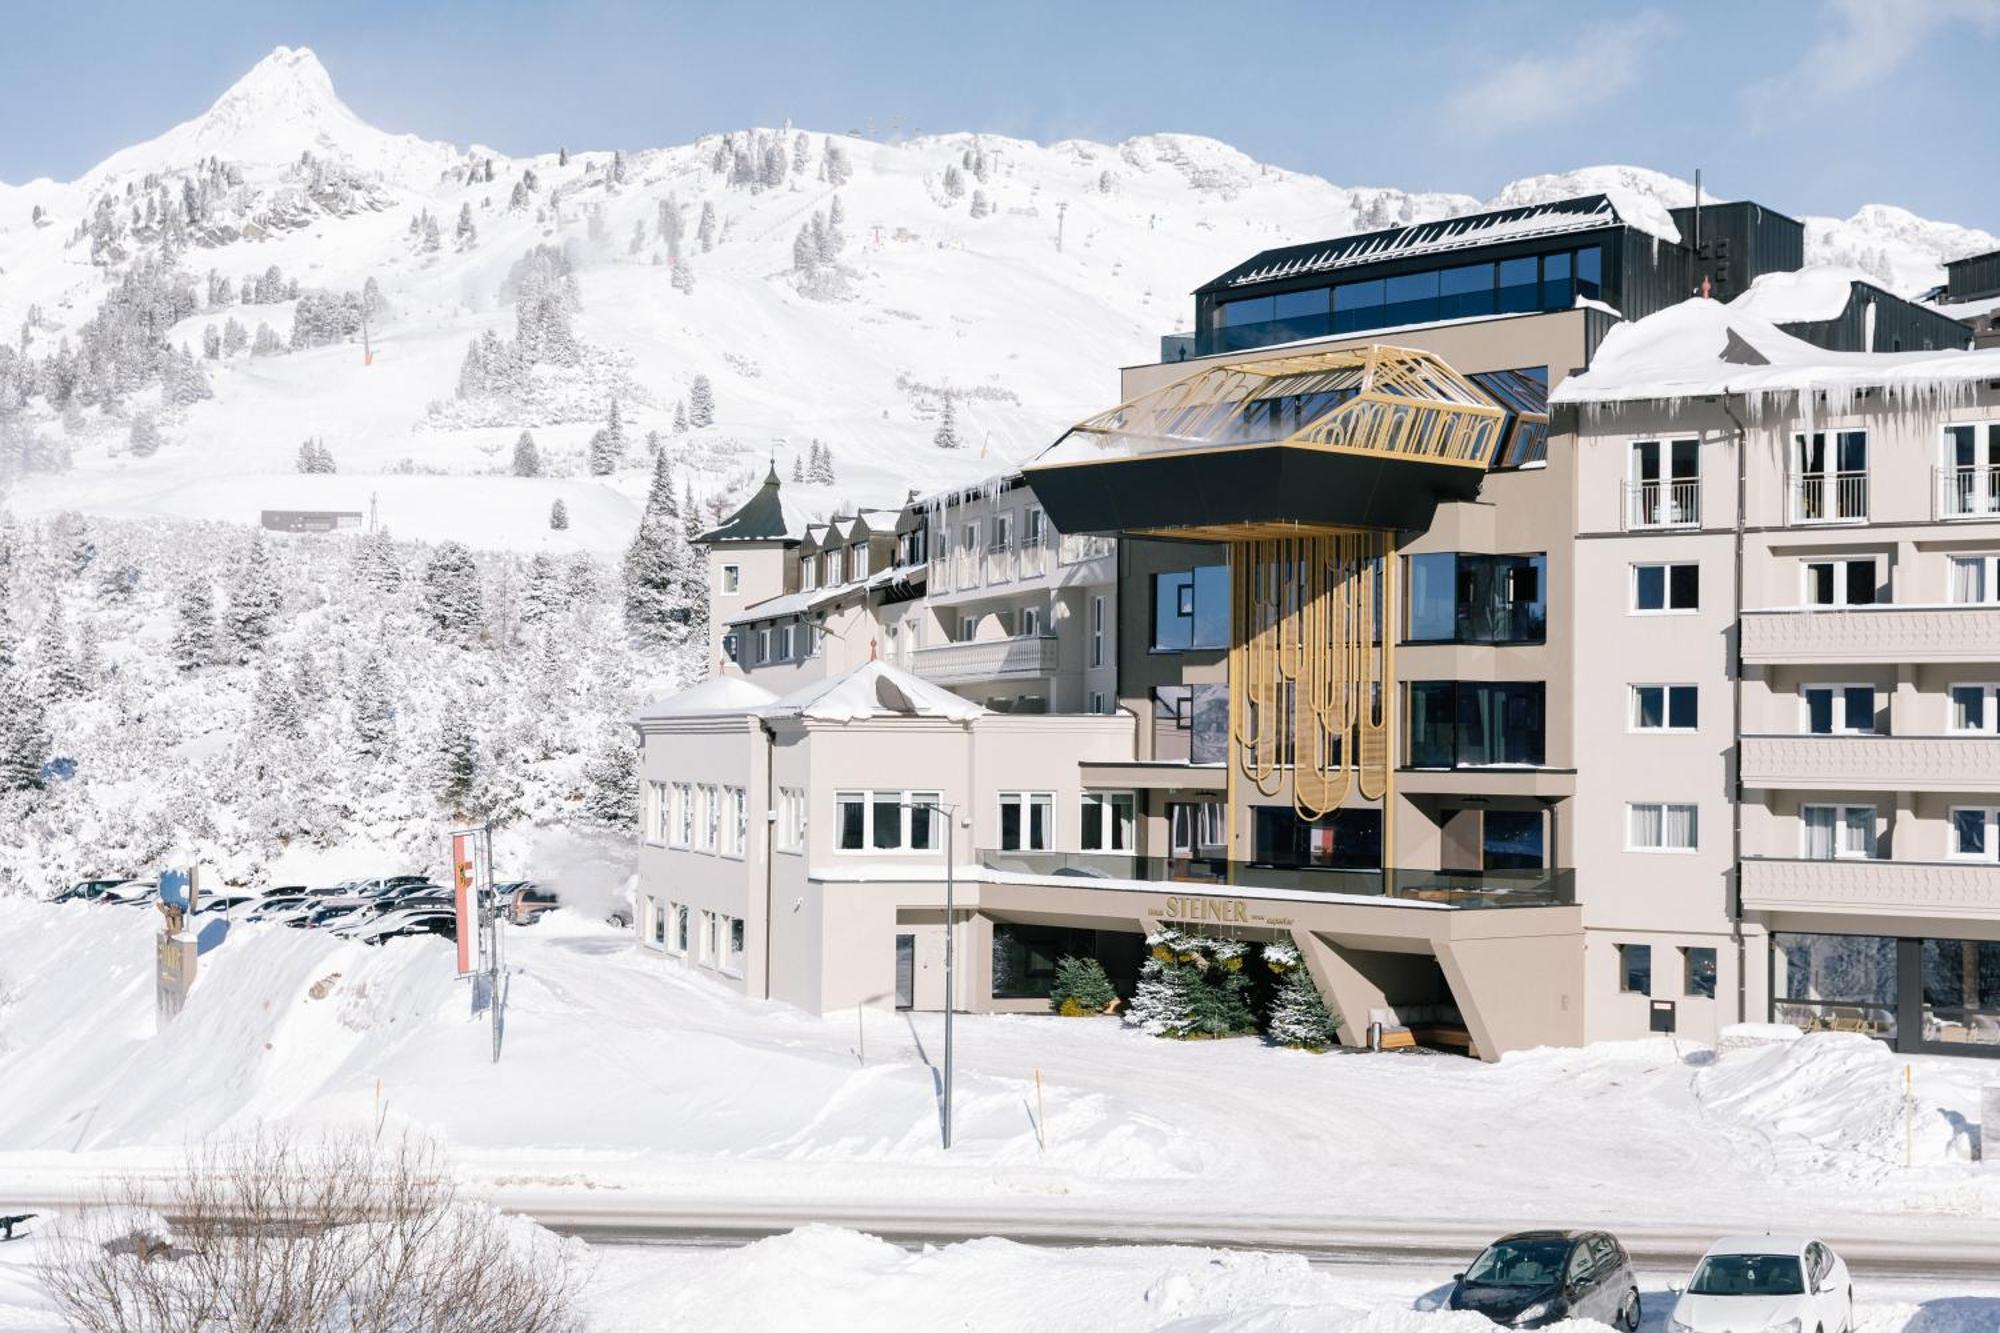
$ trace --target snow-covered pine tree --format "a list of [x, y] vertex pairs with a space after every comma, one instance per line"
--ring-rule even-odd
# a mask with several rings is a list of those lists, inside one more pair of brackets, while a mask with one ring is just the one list
[[424, 613], [441, 639], [461, 646], [471, 646], [480, 632], [484, 609], [478, 569], [468, 548], [456, 541], [446, 541], [438, 546], [425, 566], [423, 577], [422, 602]]
[[686, 434], [690, 429], [685, 399], [677, 401], [671, 427], [672, 432], [677, 435]]
[[559, 497], [552, 502], [549, 514], [548, 525], [551, 530], [558, 531], [567, 530], [570, 524], [568, 509], [563, 499]]
[[1280, 978], [1272, 1000], [1267, 1029], [1270, 1040], [1279, 1045], [1315, 1051], [1326, 1050], [1338, 1042], [1339, 1017], [1329, 1009], [1295, 946], [1280, 941], [1264, 947], [1264, 962]]
[[1190, 1029], [1195, 1019], [1200, 980], [1192, 952], [1184, 948], [1185, 935], [1168, 926], [1147, 936], [1148, 955], [1143, 964], [1134, 996], [1124, 1015], [1126, 1022], [1156, 1036], [1182, 1036]]
[[204, 326], [202, 337], [203, 354], [206, 359], [219, 361], [222, 351], [222, 339], [220, 330], [212, 322]]
[[684, 478], [682, 500], [680, 509], [685, 540], [689, 543], [688, 558], [691, 565], [702, 563], [701, 553], [694, 549], [694, 544], [707, 527], [693, 490], [691, 478]]
[[664, 454], [656, 460], [648, 497], [636, 532], [623, 561], [625, 623], [630, 634], [641, 643], [656, 647], [676, 647], [681, 642], [680, 633], [688, 614], [681, 599], [686, 581], [685, 568], [690, 560], [668, 459]]
[[822, 152], [821, 174], [827, 183], [837, 188], [851, 179], [852, 172], [844, 148], [828, 136], [823, 139]]
[[511, 191], [507, 207], [509, 212], [516, 212], [525, 211], [530, 201], [530, 197], [525, 178], [517, 180]]
[[627, 728], [604, 729], [588, 756], [583, 768], [585, 812], [595, 821], [611, 829], [629, 831], [637, 827], [639, 810], [638, 760], [636, 746]]
[[537, 552], [531, 559], [527, 568], [521, 615], [523, 621], [529, 624], [538, 624], [555, 616], [562, 607], [561, 573], [553, 557], [546, 552]]
[[959, 436], [953, 395], [947, 391], [943, 396], [942, 413], [933, 441], [935, 446], [942, 449], [955, 450], [961, 447], [962, 442]]
[[262, 651], [269, 639], [283, 605], [271, 565], [270, 551], [259, 528], [252, 530], [251, 540], [242, 559], [233, 570], [227, 591], [227, 604], [223, 619], [223, 628], [237, 661], [246, 662]]
[[635, 220], [632, 235], [628, 244], [628, 255], [633, 256], [639, 255], [645, 246], [645, 226], [643, 218]]
[[691, 295], [694, 289], [695, 281], [692, 267], [684, 257], [675, 259], [671, 269], [670, 282], [674, 289], [685, 295]]
[[844, 227], [846, 214], [840, 197], [837, 193], [830, 202], [825, 226], [821, 239], [820, 259], [824, 262], [831, 263], [836, 261], [845, 244]]
[[161, 441], [156, 421], [151, 413], [136, 414], [132, 422], [128, 442], [129, 450], [134, 457], [150, 457], [158, 451]]
[[260, 322], [253, 337], [250, 349], [252, 356], [260, 357], [280, 354], [283, 349], [282, 343], [268, 323]]
[[802, 456], [794, 454], [790, 479], [794, 483], [803, 483], [805, 479]]
[[81, 619], [75, 656], [75, 668], [82, 690], [88, 692], [95, 689], [102, 680], [104, 667], [102, 645], [96, 617], [86, 613]]
[[537, 477], [542, 475], [542, 463], [537, 445], [530, 432], [524, 429], [515, 442], [512, 459], [512, 474], [518, 477]]
[[559, 156], [558, 163], [559, 167], [567, 167], [569, 164], [569, 156], [565, 147], [559, 147]]
[[394, 546], [386, 527], [378, 527], [368, 533], [360, 540], [355, 553], [355, 571], [357, 579], [380, 598], [389, 596], [401, 586], [403, 573], [401, 559]]
[[810, 151], [809, 140], [802, 130], [794, 135], [790, 166], [792, 174], [803, 175], [810, 165]]
[[50, 755], [52, 742], [48, 726], [46, 708], [36, 691], [21, 688], [19, 681], [0, 674], [0, 792], [32, 791], [43, 785], [43, 767]]
[[249, 343], [249, 335], [240, 321], [232, 316], [225, 320], [222, 337], [222, 350], [226, 356], [234, 356], [244, 351]]
[[614, 150], [608, 175], [611, 184], [623, 184], [626, 179], [626, 163], [622, 150]]
[[267, 660], [258, 664], [253, 677], [252, 704], [252, 724], [258, 734], [294, 739], [303, 734], [304, 728], [299, 702], [287, 681]]
[[587, 448], [587, 464], [589, 472], [595, 476], [608, 476], [614, 473], [623, 460], [623, 448], [607, 428], [599, 428], [590, 438]]
[[696, 428], [704, 428], [715, 424], [715, 407], [712, 387], [706, 375], [697, 373], [693, 379], [687, 398], [690, 424]]
[[434, 788], [438, 798], [454, 815], [466, 814], [478, 784], [481, 766], [478, 743], [464, 702], [452, 701], [447, 704], [442, 716], [433, 770]]
[[949, 199], [956, 200], [964, 194], [964, 179], [957, 164], [948, 164], [943, 179], [943, 191]]
[[207, 577], [198, 573], [187, 577], [177, 598], [175, 627], [170, 646], [171, 657], [181, 671], [192, 671], [214, 663], [217, 655], [217, 633], [214, 599]]
[[712, 201], [704, 200], [697, 228], [697, 238], [701, 251], [705, 253], [712, 250], [715, 242], [717, 229], [717, 219]]
[[973, 192], [969, 211], [972, 218], [978, 219], [987, 217], [992, 210], [984, 190], [975, 188]]
[[84, 684], [72, 647], [63, 597], [52, 596], [38, 636], [37, 671], [39, 691], [49, 704], [65, 702], [81, 695]]
[[394, 749], [395, 726], [395, 709], [394, 700], [381, 659], [381, 648], [379, 642], [368, 646], [356, 672], [351, 695], [352, 727], [357, 748], [362, 755], [380, 758], [389, 756]]
[[425, 253], [437, 253], [441, 248], [441, 232], [435, 216], [425, 210], [422, 219], [420, 248]]

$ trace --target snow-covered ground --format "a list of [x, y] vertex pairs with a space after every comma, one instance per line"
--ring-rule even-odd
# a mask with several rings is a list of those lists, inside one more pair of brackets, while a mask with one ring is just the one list
[[[591, 1251], [585, 1301], [593, 1333], [648, 1333], [667, 1328], [701, 1328], [719, 1333], [872, 1332], [883, 1329], [950, 1329], [997, 1333], [1046, 1329], [1259, 1333], [1476, 1333], [1493, 1328], [1481, 1315], [1436, 1310], [1452, 1276], [1449, 1266], [1419, 1263], [1318, 1266], [1295, 1254], [1162, 1246], [1042, 1248], [991, 1238], [913, 1251], [852, 1230], [815, 1225], [736, 1248], [602, 1247]], [[1990, 1333], [2000, 1326], [2000, 1280], [1874, 1279], [1858, 1284], [1856, 1333]], [[0, 1331], [60, 1333], [34, 1278], [34, 1240], [0, 1247]], [[1644, 1333], [1665, 1333], [1672, 1297], [1668, 1285], [1685, 1274], [1640, 1270]], [[1577, 1333], [1603, 1329], [1592, 1321], [1557, 1325]]]
[[[578, 1201], [597, 1207], [909, 1209], [1032, 1217], [1183, 1217], [1218, 1224], [1474, 1221], [1764, 1229], [1812, 1225], [1836, 1235], [1993, 1236], [2000, 1221], [2000, 1173], [1972, 1161], [1979, 1086], [1993, 1075], [1983, 1062], [1902, 1058], [1859, 1036], [1832, 1034], [1721, 1052], [1657, 1041], [1526, 1052], [1489, 1066], [1446, 1056], [1300, 1054], [1246, 1040], [1179, 1044], [1147, 1037], [1112, 1020], [964, 1015], [957, 1026], [956, 1147], [938, 1145], [939, 1016], [849, 1012], [820, 1017], [734, 995], [635, 947], [627, 934], [566, 912], [511, 936], [506, 1054], [496, 1066], [442, 942], [406, 939], [375, 950], [319, 933], [239, 924], [208, 954], [187, 1011], [162, 1035], [154, 1035], [150, 912], [4, 901], [0, 919], [0, 1193], [50, 1198], [84, 1179], [169, 1163], [184, 1144], [280, 1118], [295, 1126], [415, 1125], [442, 1137], [471, 1184], [524, 1208]], [[1914, 1103], [1903, 1102], [1905, 1066], [1914, 1070]]]

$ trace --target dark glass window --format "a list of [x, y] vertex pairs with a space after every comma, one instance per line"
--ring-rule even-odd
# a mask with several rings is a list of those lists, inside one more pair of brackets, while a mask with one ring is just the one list
[[1154, 575], [1154, 651], [1174, 651], [1226, 648], [1228, 644], [1229, 599], [1227, 567], [1221, 564]]
[[1634, 565], [1634, 608], [1639, 611], [1674, 611], [1699, 609], [1699, 566], [1694, 564], [1654, 565]]
[[1507, 766], [1540, 767], [1545, 761], [1545, 683], [1538, 681], [1478, 683], [1474, 682], [1411, 682], [1408, 763], [1413, 768], [1453, 768]]
[[1290, 806], [1258, 806], [1253, 809], [1253, 858], [1260, 864], [1282, 867], [1312, 867], [1371, 871], [1382, 866], [1382, 814], [1379, 808], [1342, 808], [1317, 821], [1302, 820]]
[[[1542, 305], [1539, 279], [1540, 261], [1538, 257], [1529, 256], [1499, 261], [1498, 270], [1498, 292], [1497, 309], [1504, 314], [1537, 310]], [[1564, 259], [1566, 268], [1567, 255], [1553, 257]]]
[[1495, 265], [1489, 262], [1442, 269], [1439, 275], [1439, 317], [1446, 319], [1493, 314], [1495, 310]]
[[1600, 298], [1602, 291], [1602, 252], [1600, 247], [1592, 246], [1577, 251], [1575, 259], [1576, 279], [1576, 291], [1579, 296], [1594, 299]]
[[1268, 322], [1275, 317], [1275, 299], [1267, 296], [1226, 302], [1220, 305], [1220, 322], [1226, 327]]
[[1379, 279], [1338, 284], [1334, 289], [1334, 328], [1336, 332], [1347, 332], [1378, 326], [1384, 322], [1380, 316], [1385, 299], [1384, 282]]
[[1439, 273], [1432, 271], [1393, 276], [1384, 279], [1385, 300], [1378, 326], [1391, 326], [1429, 321], [1438, 318]]
[[1103, 965], [1114, 987], [1122, 994], [1131, 994], [1143, 952], [1143, 936], [1132, 933], [996, 922], [992, 934], [992, 994], [996, 999], [1046, 998], [1052, 989], [1057, 964], [1065, 957], [1095, 958]]
[[1542, 555], [1484, 555], [1464, 553], [1440, 553], [1411, 556], [1408, 638], [1412, 642], [1533, 643], [1544, 641], [1546, 628], [1546, 557]]
[[1638, 944], [1622, 944], [1618, 946], [1620, 959], [1621, 990], [1630, 993], [1650, 995], [1651, 983], [1651, 969], [1650, 946]]
[[1538, 869], [1545, 867], [1544, 815], [1539, 811], [1486, 810], [1482, 816], [1482, 865], [1487, 870]]
[[1717, 949], [1706, 947], [1692, 947], [1684, 950], [1684, 992], [1687, 996], [1713, 998], [1716, 992], [1717, 962]]
[[1542, 258], [1542, 272], [1540, 308], [1547, 310], [1565, 309], [1573, 305], [1574, 295], [1572, 287], [1572, 260], [1569, 252], [1546, 254]]

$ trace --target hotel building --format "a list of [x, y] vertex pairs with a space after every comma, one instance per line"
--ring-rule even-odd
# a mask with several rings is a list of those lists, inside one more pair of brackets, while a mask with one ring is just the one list
[[1134, 983], [1146, 933], [1166, 922], [1297, 945], [1352, 1044], [1379, 1028], [1490, 1059], [1514, 1048], [1670, 1031], [1710, 1040], [1725, 1023], [1772, 1018], [1872, 1032], [1904, 1047], [2000, 1050], [2000, 791], [2000, 622], [2000, 568], [2000, 353], [1969, 352], [1969, 328], [1858, 280], [1784, 324], [1758, 317], [1758, 278], [1793, 279], [1804, 251], [1798, 223], [1748, 203], [1633, 224], [1598, 196], [1266, 252], [1199, 289], [1195, 335], [1163, 339], [1161, 360], [1121, 371], [1120, 403], [1071, 429], [1019, 473], [883, 511], [796, 522], [775, 476], [704, 543], [710, 562], [717, 675], [639, 714], [644, 822], [637, 929], [646, 945], [756, 994], [817, 1011], [860, 1004], [942, 1008], [946, 930], [956, 946], [959, 1008], [1041, 1010], [1059, 957], [1095, 955], [1122, 988]]

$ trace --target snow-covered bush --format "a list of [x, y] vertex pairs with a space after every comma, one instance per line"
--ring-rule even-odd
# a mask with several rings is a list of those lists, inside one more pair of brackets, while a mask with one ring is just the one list
[[1148, 952], [1135, 996], [1125, 1018], [1151, 1034], [1185, 1039], [1230, 1036], [1254, 1031], [1257, 1024], [1249, 1000], [1244, 964], [1249, 946], [1241, 941], [1199, 935], [1166, 926], [1147, 937]]
[[1058, 961], [1050, 996], [1051, 1008], [1064, 1016], [1090, 1016], [1107, 1012], [1117, 999], [1116, 991], [1097, 959], [1066, 956]]
[[1280, 942], [1266, 945], [1263, 951], [1264, 963], [1279, 978], [1267, 1024], [1267, 1035], [1275, 1044], [1313, 1051], [1323, 1051], [1338, 1043], [1339, 1017], [1326, 1004], [1295, 946]]

